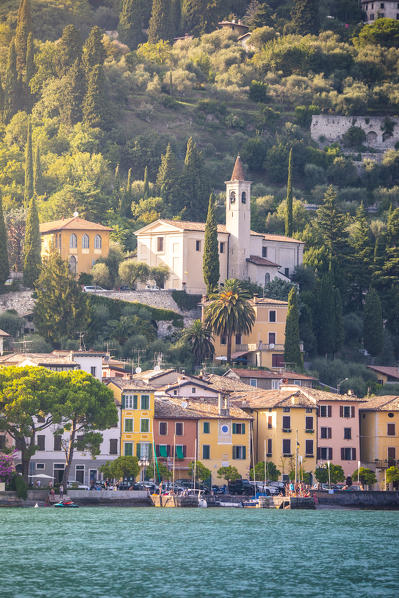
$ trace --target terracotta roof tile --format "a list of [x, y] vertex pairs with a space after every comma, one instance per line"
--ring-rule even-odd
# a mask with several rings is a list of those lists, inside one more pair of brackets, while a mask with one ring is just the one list
[[365, 403], [361, 406], [361, 410], [382, 411], [399, 411], [399, 396], [394, 396], [386, 395], [384, 396], [373, 397], [368, 400], [365, 400]]
[[288, 372], [286, 371], [282, 373], [270, 371], [262, 370], [253, 370], [236, 368], [232, 368], [231, 371], [238, 375], [241, 378], [249, 378], [272, 379], [286, 379], [291, 380], [295, 379], [300, 380], [317, 380], [314, 377], [294, 372]]
[[399, 367], [379, 366], [369, 365], [368, 368], [378, 373], [380, 373], [389, 377], [395, 378], [399, 379]]
[[4, 331], [0, 329], [0, 336], [3, 337], [7, 337], [10, 335]]
[[266, 241], [276, 241], [285, 242], [300, 243], [304, 244], [304, 242], [297, 239], [292, 238], [282, 235], [266, 234], [262, 234], [262, 235]]
[[91, 222], [83, 219], [77, 216], [72, 217], [72, 218], [49, 222], [40, 224], [40, 233], [43, 234], [57, 231], [62, 230], [81, 230], [110, 231], [114, 230], [112, 228], [104, 226], [100, 224]]
[[[165, 219], [161, 219], [160, 221], [171, 225], [182, 230], [195, 231], [205, 231], [205, 223], [186, 221], [171, 220]], [[217, 225], [217, 229], [219, 233], [226, 233], [227, 235], [227, 230], [225, 225]]]
[[219, 392], [226, 392], [243, 391], [248, 392], [253, 388], [239, 380], [235, 380], [228, 378], [224, 376], [220, 376], [215, 374], [209, 374], [205, 377], [210, 384], [210, 390], [215, 390]]
[[256, 265], [263, 266], [279, 268], [281, 266], [277, 264], [259, 256], [256, 256], [252, 255], [245, 261], [252, 263]]
[[302, 387], [284, 388], [277, 390], [263, 390], [257, 389], [246, 393], [240, 392], [231, 393], [231, 399], [235, 404], [240, 406], [254, 409], [258, 408], [271, 408], [290, 407], [294, 408], [299, 407], [315, 406], [320, 402], [328, 401], [351, 402], [363, 402], [364, 400], [352, 395], [339, 395], [309, 388]]

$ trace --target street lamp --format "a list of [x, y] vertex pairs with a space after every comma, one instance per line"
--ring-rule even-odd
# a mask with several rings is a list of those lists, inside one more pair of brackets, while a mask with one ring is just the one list
[[150, 464], [148, 459], [140, 459], [138, 462], [139, 467], [141, 468], [140, 475], [140, 481], [144, 481], [144, 469], [150, 466], [148, 465]]
[[329, 489], [331, 489], [331, 485], [330, 472], [330, 461], [327, 461], [328, 471], [328, 481]]

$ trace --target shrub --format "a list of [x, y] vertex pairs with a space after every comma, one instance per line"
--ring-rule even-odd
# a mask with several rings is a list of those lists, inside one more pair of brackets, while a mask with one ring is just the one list
[[172, 297], [175, 302], [182, 311], [189, 311], [194, 309], [198, 307], [198, 305], [201, 301], [201, 295], [188, 294], [184, 291], [172, 290]]
[[17, 496], [22, 499], [25, 500], [27, 499], [27, 485], [22, 476], [16, 474], [15, 479], [15, 485]]
[[351, 126], [342, 137], [343, 142], [346, 147], [355, 148], [360, 148], [366, 141], [366, 135], [363, 129], [359, 127]]
[[267, 102], [267, 95], [268, 85], [260, 81], [253, 80], [250, 84], [249, 91], [249, 97], [252, 101], [257, 102]]

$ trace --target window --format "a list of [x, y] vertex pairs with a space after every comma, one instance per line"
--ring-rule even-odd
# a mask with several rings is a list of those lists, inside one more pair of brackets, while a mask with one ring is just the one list
[[128, 433], [132, 433], [133, 431], [134, 425], [133, 421], [134, 422], [133, 418], [125, 418], [124, 421], [124, 432]]
[[157, 252], [163, 252], [164, 250], [164, 237], [157, 237]]
[[203, 433], [205, 434], [209, 434], [210, 432], [210, 426], [209, 422], [204, 422], [203, 425]]
[[288, 413], [290, 412], [290, 407], [283, 407], [283, 412]]
[[387, 450], [387, 456], [388, 460], [395, 460], [396, 458], [396, 448], [394, 447], [388, 447]]
[[245, 434], [245, 423], [233, 423], [232, 426], [232, 433], [235, 434]]
[[340, 417], [347, 418], [354, 418], [355, 416], [355, 410], [354, 406], [348, 406], [344, 405], [346, 406], [340, 406]]
[[235, 338], [236, 345], [241, 345], [242, 341], [242, 337], [241, 334], [237, 334], [236, 333]]
[[287, 268], [284, 268], [284, 273], [287, 278], [289, 277], [289, 268], [285, 267]]
[[311, 407], [307, 407], [305, 411], [307, 412], [305, 413], [312, 413], [313, 411]]
[[356, 460], [356, 448], [341, 448], [341, 460]]
[[38, 417], [37, 415], [37, 422], [39, 423], [43, 423], [45, 422], [45, 418], [44, 417], [39, 415]]
[[82, 248], [84, 249], [88, 249], [89, 247], [89, 237], [85, 232], [82, 237]]
[[191, 390], [192, 394], [196, 394], [196, 388], [194, 387], [192, 387], [192, 392]]
[[317, 452], [318, 452], [317, 458], [320, 460], [332, 460], [333, 456], [333, 449], [328, 447], [319, 447]]
[[395, 436], [395, 424], [390, 423], [388, 424], [387, 425], [387, 435], [390, 436]]
[[332, 435], [332, 428], [328, 427], [321, 427], [320, 431], [320, 435], [321, 439], [331, 439]]
[[200, 252], [201, 250], [201, 242], [200, 240], [196, 240], [195, 243], [195, 247], [197, 252]]
[[54, 451], [58, 451], [62, 450], [62, 436], [58, 434], [56, 435], [54, 435]]
[[323, 405], [320, 408], [320, 417], [332, 417], [332, 408], [331, 406]]
[[251, 384], [249, 385], [256, 388], [257, 386], [257, 379], [253, 378], [250, 378], [249, 384]]
[[268, 338], [269, 336], [269, 343], [270, 345], [274, 345], [276, 342], [276, 334], [274, 333], [269, 333]]
[[84, 482], [84, 473], [85, 469], [84, 465], [76, 465], [75, 468], [75, 480], [80, 483], [83, 484]]
[[77, 248], [77, 238], [76, 234], [72, 233], [70, 236], [70, 248]]
[[91, 374], [94, 378], [96, 375], [96, 366], [91, 366]]
[[352, 437], [352, 433], [351, 435], [352, 429], [350, 428], [344, 428], [344, 439], [351, 439]]
[[291, 426], [291, 420], [290, 416], [283, 416], [283, 426], [282, 426], [284, 431], [289, 430], [290, 430]]
[[70, 256], [68, 262], [69, 270], [71, 274], [76, 275], [77, 271], [77, 261], [75, 256]]
[[268, 251], [267, 253], [267, 247], [262, 247], [262, 256], [263, 258], [267, 258]]
[[137, 409], [137, 395], [127, 395], [123, 397], [124, 401], [124, 405], [126, 409]]
[[160, 422], [159, 427], [159, 431], [160, 435], [167, 435], [167, 422]]
[[283, 454], [284, 456], [288, 456], [291, 455], [291, 440], [289, 439], [283, 439]]
[[150, 459], [152, 454], [152, 447], [151, 443], [143, 442], [141, 443], [137, 443], [136, 448], [136, 456], [140, 459]]
[[97, 234], [94, 239], [94, 248], [97, 249], [101, 249], [102, 247], [102, 240], [101, 236]]
[[36, 469], [39, 470], [44, 470], [45, 468], [45, 464], [43, 463], [36, 463]]
[[210, 459], [210, 445], [203, 445], [202, 450], [202, 457], [205, 461], [206, 460]]
[[170, 456], [170, 445], [158, 445], [156, 448], [157, 455], [160, 457], [166, 458]]
[[43, 435], [38, 435], [36, 438], [39, 452], [40, 451], [45, 451], [45, 436]]
[[175, 448], [175, 457], [178, 459], [184, 459], [186, 456], [186, 446], [184, 445], [176, 445]]
[[313, 417], [306, 417], [305, 420], [305, 426], [306, 430], [313, 430]]
[[271, 274], [267, 273], [265, 275], [265, 285], [269, 284], [270, 282], [270, 275]]
[[384, 9], [385, 7], [385, 6], [384, 2], [381, 2], [380, 4], [380, 8]]
[[141, 410], [148, 410], [150, 406], [150, 399], [149, 395], [142, 395], [141, 398]]
[[125, 442], [124, 445], [124, 456], [133, 456], [133, 443], [129, 442]]
[[110, 439], [110, 446], [109, 453], [112, 455], [117, 455], [118, 453], [118, 439]]
[[220, 254], [224, 254], [225, 243], [224, 242], [220, 242], [219, 248]]
[[267, 439], [267, 455], [268, 457], [272, 456], [272, 439]]
[[272, 382], [272, 389], [274, 390], [278, 390], [280, 387], [280, 380], [278, 379], [273, 379]]
[[140, 422], [140, 432], [143, 433], [148, 433], [149, 431], [149, 422], [150, 420], [146, 418], [147, 419], [141, 419]]
[[233, 190], [230, 194], [230, 202], [231, 204], [235, 203], [236, 199], [236, 194]]
[[246, 458], [246, 447], [244, 446], [233, 446], [232, 449], [232, 456], [233, 460], [244, 459]]
[[306, 440], [305, 445], [305, 456], [309, 457], [313, 457], [313, 451], [314, 453], [313, 444], [313, 440]]
[[269, 312], [269, 322], [276, 322], [276, 311], [272, 310], [270, 311]]
[[273, 427], [273, 417], [271, 416], [267, 416], [267, 425], [268, 429], [272, 429]]
[[241, 196], [241, 200], [243, 204], [246, 204], [246, 192], [242, 192]]
[[175, 426], [175, 430], [176, 436], [182, 436], [183, 434], [183, 423], [179, 422], [176, 422]]
[[220, 339], [221, 345], [226, 345], [226, 336], [221, 336], [221, 341]]

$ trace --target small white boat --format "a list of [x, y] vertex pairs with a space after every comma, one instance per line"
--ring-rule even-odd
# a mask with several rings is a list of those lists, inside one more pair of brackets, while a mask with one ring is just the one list
[[39, 506], [37, 502], [34, 506], [34, 508], [39, 508]]
[[217, 501], [218, 506], [222, 507], [239, 508], [243, 508], [243, 506], [241, 502], [240, 503], [236, 503], [219, 501], [218, 503]]

